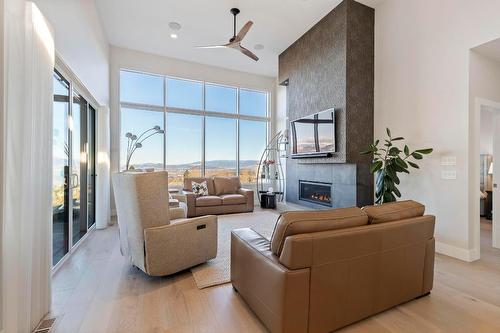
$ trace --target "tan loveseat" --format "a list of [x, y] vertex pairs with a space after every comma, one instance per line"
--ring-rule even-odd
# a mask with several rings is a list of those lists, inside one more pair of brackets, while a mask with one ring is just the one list
[[132, 264], [151, 276], [160, 276], [172, 274], [199, 264], [216, 257], [217, 251], [217, 216], [206, 216], [189, 219], [183, 218], [174, 219], [174, 211], [169, 208], [168, 179], [168, 173], [164, 171], [147, 173], [137, 172], [129, 172], [115, 173], [112, 178], [120, 236], [120, 247], [122, 255], [128, 257]]
[[[214, 177], [206, 178], [184, 178], [184, 195], [185, 193], [188, 209], [187, 216], [192, 217], [213, 214], [222, 214], [233, 213], [252, 212], [254, 208], [254, 193], [252, 190], [241, 188], [239, 177]], [[207, 181], [208, 192], [208, 196], [198, 196], [192, 192], [192, 182], [201, 183]]]
[[233, 230], [231, 238], [231, 281], [234, 287], [249, 306], [272, 333], [330, 332], [372, 315], [429, 293], [433, 285], [434, 253], [434, 216], [424, 216], [424, 206], [414, 201], [404, 201], [376, 206], [318, 211], [287, 212], [280, 216], [270, 241], [249, 228]]

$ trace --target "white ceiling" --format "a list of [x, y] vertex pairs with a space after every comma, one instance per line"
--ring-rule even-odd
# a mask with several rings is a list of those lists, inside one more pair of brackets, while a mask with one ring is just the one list
[[[96, 4], [106, 33], [111, 45], [227, 68], [274, 77], [278, 74], [278, 55], [289, 46], [336, 6], [342, 0], [176, 0], [143, 0], [139, 1], [125, 0], [96, 0]], [[242, 12], [238, 15], [237, 30], [248, 20], [255, 22], [242, 44], [260, 57], [258, 63], [233, 50], [223, 49], [194, 49], [198, 45], [226, 43], [232, 35], [232, 16], [228, 10], [233, 7], [238, 7]], [[179, 38], [175, 40], [170, 38], [171, 31], [167, 24], [172, 21], [180, 23], [183, 28], [178, 32]], [[377, 0], [362, 0], [358, 2], [373, 6]], [[259, 51], [253, 49], [255, 44], [263, 44], [265, 48]]]

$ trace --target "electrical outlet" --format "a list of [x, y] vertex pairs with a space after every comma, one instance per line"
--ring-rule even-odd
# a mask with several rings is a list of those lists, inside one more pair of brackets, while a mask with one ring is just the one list
[[441, 178], [444, 179], [449, 180], [453, 180], [457, 179], [457, 174], [456, 170], [442, 170], [441, 173]]

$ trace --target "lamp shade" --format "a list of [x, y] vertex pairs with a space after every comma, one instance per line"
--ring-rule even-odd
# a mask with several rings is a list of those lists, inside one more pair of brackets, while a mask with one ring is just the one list
[[493, 174], [493, 162], [491, 162], [491, 163], [488, 170], [488, 174], [491, 175]]

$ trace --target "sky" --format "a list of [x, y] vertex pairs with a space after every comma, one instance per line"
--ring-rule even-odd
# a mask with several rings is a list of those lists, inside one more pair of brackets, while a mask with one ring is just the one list
[[[201, 160], [202, 151], [202, 128], [203, 120], [202, 116], [173, 113], [167, 113], [166, 121], [167, 155], [167, 165], [173, 165], [197, 162]], [[206, 116], [206, 160], [236, 160], [237, 119], [213, 117]], [[123, 71], [121, 72], [120, 89], [121, 101], [163, 106], [163, 77]], [[167, 106], [172, 107], [199, 110], [203, 109], [203, 86], [202, 82], [166, 78], [166, 96]], [[121, 117], [121, 150], [122, 166], [124, 163], [127, 143], [125, 133], [130, 132], [137, 135], [148, 129], [157, 125], [164, 129], [163, 112], [122, 108]], [[240, 159], [245, 160], [259, 160], [266, 143], [266, 122], [240, 120]], [[207, 83], [205, 87], [205, 102], [207, 111], [231, 113], [237, 113], [237, 92], [236, 88]], [[265, 93], [248, 90], [240, 89], [240, 113], [245, 115], [266, 116], [267, 106], [267, 97]], [[145, 141], [143, 147], [135, 151], [132, 163], [163, 163], [163, 135], [156, 135]]]

